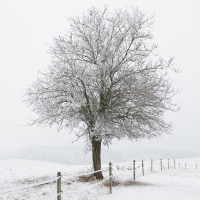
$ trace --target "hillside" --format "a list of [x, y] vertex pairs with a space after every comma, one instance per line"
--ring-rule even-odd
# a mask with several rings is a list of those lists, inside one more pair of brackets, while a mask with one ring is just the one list
[[[162, 172], [160, 166], [160, 160], [153, 161], [153, 172], [151, 172], [151, 166], [150, 161], [144, 161], [144, 177], [142, 174], [141, 161], [136, 161], [136, 180], [133, 182], [133, 167], [132, 162], [126, 163], [113, 163], [113, 180], [114, 184], [113, 189], [113, 194], [108, 194], [108, 185], [107, 180], [101, 182], [93, 179], [87, 175], [81, 175], [92, 171], [91, 165], [67, 165], [41, 161], [27, 160], [4, 160], [0, 161], [0, 172], [1, 176], [0, 183], [0, 200], [18, 199], [23, 200], [47, 199], [52, 200], [56, 199], [56, 175], [59, 170], [62, 174], [62, 199], [81, 200], [81, 199], [88, 200], [102, 200], [100, 199], [109, 200], [133, 199], [144, 200], [150, 199], [154, 200], [158, 199], [167, 200], [171, 199], [182, 200], [188, 200], [192, 199], [196, 200], [200, 199], [199, 184], [200, 186], [200, 158], [192, 158], [188, 159], [176, 159], [176, 169], [174, 169], [174, 160], [170, 160], [169, 169], [168, 168], [168, 160], [163, 160], [163, 167]], [[103, 172], [105, 179], [108, 178], [108, 163], [102, 165]], [[44, 183], [41, 186], [40, 183]]]

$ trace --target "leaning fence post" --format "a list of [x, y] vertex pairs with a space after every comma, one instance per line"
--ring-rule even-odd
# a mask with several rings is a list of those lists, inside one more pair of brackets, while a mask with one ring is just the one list
[[142, 159], [142, 173], [144, 177], [144, 164]]
[[133, 162], [133, 179], [135, 182], [135, 159]]
[[151, 172], [153, 172], [153, 159], [151, 159]]
[[109, 182], [110, 190], [110, 194], [112, 194], [112, 165], [110, 161], [109, 164]]
[[61, 172], [57, 172], [57, 200], [61, 200]]

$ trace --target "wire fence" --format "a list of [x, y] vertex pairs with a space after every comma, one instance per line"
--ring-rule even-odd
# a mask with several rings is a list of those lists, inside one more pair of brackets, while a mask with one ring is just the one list
[[[78, 174], [68, 175], [61, 175], [61, 172], [57, 172], [57, 177], [54, 178], [49, 180], [38, 183], [32, 184], [27, 185], [22, 187], [18, 187], [10, 189], [5, 190], [2, 192], [8, 192], [30, 188], [40, 186], [51, 183], [56, 181], [57, 183], [57, 200], [61, 200], [61, 196], [62, 194], [66, 194], [69, 192], [65, 191], [61, 191], [61, 178], [69, 179], [73, 177], [78, 177], [90, 175], [94, 174], [98, 172], [108, 172], [108, 176], [102, 180], [96, 183], [93, 183], [92, 186], [100, 185], [106, 181], [108, 181], [109, 191], [110, 194], [112, 194], [112, 186], [113, 178], [117, 179], [117, 171], [122, 171], [123, 176], [127, 175], [131, 177], [135, 182], [136, 178], [136, 174], [144, 176], [146, 174], [143, 172], [152, 172], [165, 170], [174, 169], [191, 169], [196, 170], [200, 169], [200, 163], [198, 162], [194, 163], [194, 162], [180, 160], [174, 160], [176, 159], [170, 160], [162, 160], [162, 159], [155, 161], [154, 162], [152, 158], [150, 161], [144, 161], [136, 162], [134, 159], [132, 163], [122, 164], [113, 164], [110, 162], [108, 167], [107, 167], [103, 169], [91, 172]], [[71, 184], [74, 184], [74, 182], [69, 180], [65, 180], [65, 182], [67, 182]]]

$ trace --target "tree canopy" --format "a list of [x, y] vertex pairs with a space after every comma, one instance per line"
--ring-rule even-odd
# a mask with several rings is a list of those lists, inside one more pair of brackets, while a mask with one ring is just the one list
[[45, 72], [27, 89], [25, 101], [31, 106], [33, 110], [38, 116], [32, 123], [36, 124], [48, 126], [56, 125], [59, 130], [63, 128], [78, 128], [80, 131], [76, 133], [78, 137], [84, 137], [90, 141], [94, 150], [95, 142], [111, 143], [113, 138], [135, 140], [143, 138], [151, 138], [156, 137], [164, 133], [169, 133], [171, 129], [171, 124], [166, 122], [164, 118], [164, 113], [169, 110], [174, 111], [178, 110], [177, 105], [172, 102], [172, 98], [177, 92], [173, 87], [168, 75], [168, 70], [173, 69], [173, 58], [166, 61], [154, 54], [154, 50], [158, 47], [152, 41], [153, 37], [152, 30], [152, 26], [154, 22], [154, 16], [148, 16], [136, 8], [124, 9], [126, 10], [118, 9], [110, 13], [106, 7], [102, 10], [93, 7], [80, 17], [76, 16], [70, 19], [70, 28], [65, 35], [54, 38], [54, 44], [49, 47], [52, 61]]

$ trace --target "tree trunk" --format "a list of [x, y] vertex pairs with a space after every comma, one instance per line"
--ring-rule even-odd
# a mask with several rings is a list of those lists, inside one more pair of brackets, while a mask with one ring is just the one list
[[[92, 151], [93, 165], [94, 171], [102, 170], [101, 169], [101, 140], [99, 140], [95, 137], [92, 137]], [[103, 179], [103, 175], [101, 171], [100, 172], [94, 173], [94, 175], [96, 178], [97, 179]]]

